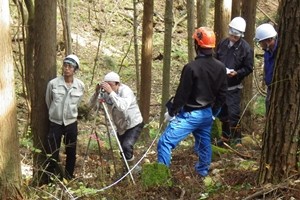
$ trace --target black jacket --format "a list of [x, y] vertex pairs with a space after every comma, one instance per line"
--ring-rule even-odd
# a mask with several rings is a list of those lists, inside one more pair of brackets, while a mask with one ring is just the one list
[[216, 59], [211, 55], [198, 55], [195, 60], [185, 65], [182, 71], [179, 85], [177, 89], [172, 107], [169, 111], [169, 115], [173, 116], [182, 108], [186, 107], [190, 108], [199, 109], [210, 106], [221, 107], [225, 101], [227, 88], [226, 73], [226, 69], [223, 63], [222, 63]]
[[237, 76], [231, 77], [232, 78], [227, 78], [228, 83], [228, 87], [234, 86], [240, 84], [243, 79], [253, 71], [254, 54], [253, 50], [247, 42], [243, 39], [242, 38], [238, 41], [232, 46], [228, 47], [229, 43], [229, 39], [227, 38], [226, 38], [219, 43], [216, 50], [216, 58], [225, 64], [226, 68], [233, 69], [237, 72]]

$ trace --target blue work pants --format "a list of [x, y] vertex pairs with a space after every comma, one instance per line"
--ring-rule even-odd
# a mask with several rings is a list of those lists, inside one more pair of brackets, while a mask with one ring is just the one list
[[212, 116], [212, 110], [210, 107], [203, 109], [195, 110], [190, 112], [186, 112], [182, 111], [171, 121], [169, 123], [159, 140], [157, 149], [158, 153], [158, 163], [162, 163], [169, 167], [171, 160], [171, 151], [177, 146], [179, 142], [183, 140], [192, 132], [195, 139], [195, 144], [197, 144], [195, 148], [199, 159], [195, 166], [195, 170], [202, 176], [207, 176], [211, 161], [212, 152], [211, 143], [211, 136], [210, 134], [213, 121]]

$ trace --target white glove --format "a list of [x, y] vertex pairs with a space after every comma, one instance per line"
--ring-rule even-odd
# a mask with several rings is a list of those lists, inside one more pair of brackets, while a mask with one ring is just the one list
[[167, 122], [171, 121], [175, 119], [175, 116], [172, 117], [172, 115], [171, 117], [167, 111], [164, 115], [165, 120], [163, 121]]

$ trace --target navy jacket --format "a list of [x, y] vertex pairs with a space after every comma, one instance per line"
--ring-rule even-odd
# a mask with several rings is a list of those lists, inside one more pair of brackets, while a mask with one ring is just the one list
[[273, 73], [275, 64], [275, 60], [277, 52], [277, 48], [278, 40], [276, 40], [276, 43], [274, 48], [273, 51], [268, 50], [268, 51], [266, 50], [264, 54], [264, 76], [265, 84], [268, 86], [270, 86], [272, 82], [273, 77]]
[[233, 45], [234, 46], [229, 47], [229, 42], [230, 42], [228, 38], [226, 38], [219, 43], [216, 50], [216, 58], [225, 64], [226, 68], [233, 69], [237, 72], [237, 76], [231, 77], [227, 77], [228, 85], [228, 87], [236, 86], [236, 85], [240, 84], [243, 79], [253, 71], [254, 55], [253, 49], [250, 46], [246, 41], [242, 38]]

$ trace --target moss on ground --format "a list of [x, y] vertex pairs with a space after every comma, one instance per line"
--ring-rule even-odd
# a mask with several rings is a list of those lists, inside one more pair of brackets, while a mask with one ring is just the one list
[[162, 164], [158, 163], [148, 163], [150, 164], [145, 164], [144, 163], [141, 177], [142, 181], [144, 187], [166, 186], [171, 186], [173, 185], [172, 180], [170, 169], [166, 166]]

